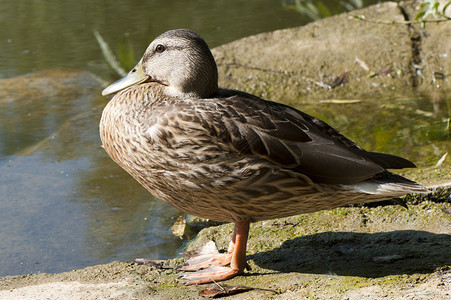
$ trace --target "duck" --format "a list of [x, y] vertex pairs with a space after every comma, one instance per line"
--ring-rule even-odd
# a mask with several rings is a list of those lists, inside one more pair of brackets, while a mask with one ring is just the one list
[[155, 197], [188, 214], [221, 222], [233, 222], [235, 226], [227, 252], [191, 257], [183, 267], [185, 284], [192, 285], [221, 281], [240, 275], [250, 268], [246, 260], [246, 250], [250, 224], [254, 222], [331, 209], [357, 203], [367, 203], [396, 198], [406, 194], [427, 192], [426, 187], [387, 170], [416, 167], [411, 161], [394, 155], [366, 151], [323, 121], [287, 105], [262, 99], [246, 92], [218, 87], [218, 72], [215, 60], [207, 44], [200, 35], [189, 29], [175, 29], [163, 33], [152, 41], [135, 67], [127, 75], [103, 89], [102, 96], [114, 95], [103, 110], [99, 127], [103, 147], [112, 160], [125, 170]]

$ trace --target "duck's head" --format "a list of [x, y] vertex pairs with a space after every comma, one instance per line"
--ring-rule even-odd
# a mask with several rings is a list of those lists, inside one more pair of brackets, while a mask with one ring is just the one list
[[217, 66], [206, 42], [196, 33], [190, 30], [184, 29], [178, 29], [165, 32], [153, 40], [136, 66], [125, 76], [112, 84], [102, 91], [102, 95], [110, 95], [132, 86], [151, 81], [162, 84], [166, 93], [172, 96], [184, 98], [192, 97], [205, 98], [210, 96], [216, 92], [218, 88], [218, 77]]

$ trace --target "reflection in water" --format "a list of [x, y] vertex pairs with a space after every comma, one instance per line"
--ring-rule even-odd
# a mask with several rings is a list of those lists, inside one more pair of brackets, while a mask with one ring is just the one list
[[[100, 95], [102, 81], [87, 72], [54, 70], [0, 81], [0, 241], [0, 276], [36, 272], [59, 272], [118, 259], [128, 261], [138, 257], [160, 258], [175, 257], [180, 250], [181, 240], [170, 233], [170, 227], [180, 212], [155, 199], [128, 175], [111, 161], [101, 147], [98, 132], [98, 124], [103, 107], [107, 100]], [[6, 78], [29, 72], [64, 67], [88, 70], [100, 75], [110, 74], [91, 31], [96, 30], [112, 45], [126, 45], [135, 49], [139, 57], [152, 38], [168, 29], [187, 27], [199, 31], [212, 47], [254, 33], [303, 24], [296, 12], [282, 8], [278, 1], [181, 1], [111, 1], [101, 6], [91, 1], [41, 1], [31, 2], [7, 0], [0, 2], [0, 25], [5, 30], [0, 30], [0, 77]], [[346, 105], [323, 104], [314, 106], [301, 104], [298, 108], [322, 118], [367, 149], [401, 155], [421, 165], [431, 165], [451, 147], [443, 119], [449, 114], [421, 114], [434, 111], [431, 103], [426, 100], [396, 100], [382, 102], [378, 100]]]

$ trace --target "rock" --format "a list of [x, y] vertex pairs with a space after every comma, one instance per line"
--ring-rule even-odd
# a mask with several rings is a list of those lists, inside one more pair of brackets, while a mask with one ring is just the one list
[[[383, 24], [377, 22], [402, 22], [413, 19], [416, 13], [411, 2], [398, 4], [393, 2], [387, 2], [371, 7], [328, 18], [300, 27], [259, 34], [241, 39], [214, 49], [213, 53], [217, 61], [220, 74], [220, 85], [228, 88], [241, 89], [268, 99], [274, 99], [290, 103], [297, 101], [316, 101], [320, 99], [351, 99], [404, 96], [402, 97], [417, 96], [420, 92], [427, 95], [448, 94], [451, 89], [449, 78], [441, 75], [450, 73], [451, 52], [449, 23], [429, 23], [424, 30], [415, 25]], [[349, 82], [335, 88], [325, 88], [345, 73]], [[363, 16], [364, 20], [358, 20], [353, 16]]]

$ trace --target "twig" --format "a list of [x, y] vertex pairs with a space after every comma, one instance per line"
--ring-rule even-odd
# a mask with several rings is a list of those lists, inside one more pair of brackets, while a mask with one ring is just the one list
[[364, 15], [361, 15], [357, 16], [353, 16], [353, 18], [362, 21], [370, 23], [380, 24], [387, 25], [408, 25], [417, 24], [432, 23], [436, 23], [450, 21], [451, 19], [445, 16], [445, 18], [444, 19], [420, 20], [398, 21], [380, 20], [376, 20], [366, 19]]
[[224, 292], [227, 293], [226, 289], [225, 289], [218, 283], [212, 278], [210, 278], [213, 282], [215, 284]]
[[361, 101], [362, 100], [354, 99], [345, 100], [337, 99], [328, 99], [324, 100], [320, 100], [319, 103], [323, 103], [338, 104], [349, 104], [360, 103]]

